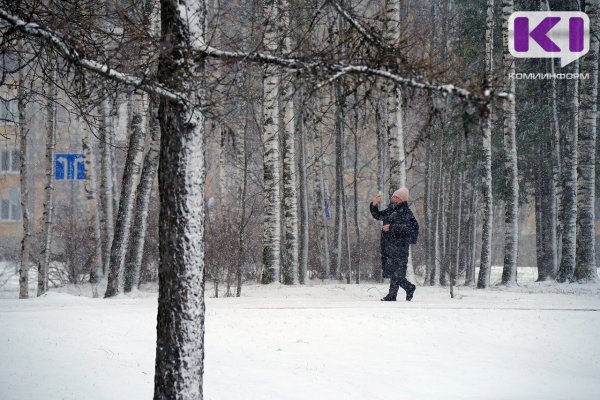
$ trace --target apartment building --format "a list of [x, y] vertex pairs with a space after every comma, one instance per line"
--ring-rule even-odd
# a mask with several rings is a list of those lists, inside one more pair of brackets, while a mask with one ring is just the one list
[[19, 146], [17, 141], [19, 125], [19, 117], [16, 99], [6, 90], [0, 97], [0, 260], [13, 256], [22, 232], [20, 194], [20, 155]]

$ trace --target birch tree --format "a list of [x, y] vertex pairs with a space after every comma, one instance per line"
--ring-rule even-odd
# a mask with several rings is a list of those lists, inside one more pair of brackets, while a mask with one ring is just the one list
[[102, 269], [103, 275], [106, 275], [110, 268], [110, 256], [114, 232], [113, 183], [112, 151], [111, 147], [112, 143], [112, 136], [108, 131], [108, 122], [109, 117], [108, 112], [108, 100], [104, 99], [101, 103], [100, 108], [99, 127], [100, 155], [100, 192], [101, 214], [100, 222], [102, 233], [101, 247], [102, 249]]
[[542, 140], [537, 147], [536, 152], [539, 159], [534, 165], [535, 170], [534, 174], [535, 196], [536, 236], [536, 255], [538, 267], [538, 281], [543, 281], [554, 278], [557, 268], [556, 237], [556, 203], [553, 172], [552, 157], [547, 157], [552, 151], [550, 144], [546, 141]]
[[[335, 90], [335, 148], [336, 160], [335, 165], [336, 171], [335, 175], [336, 187], [335, 232], [336, 248], [335, 247], [336, 261], [335, 278], [341, 281], [343, 277], [342, 269], [344, 248], [343, 250], [344, 238], [344, 234], [347, 228], [346, 199], [344, 180], [344, 172], [345, 168], [344, 163], [345, 139], [345, 98], [341, 81], [334, 84]], [[348, 259], [348, 268], [350, 271], [350, 259]]]
[[[461, 251], [461, 242], [463, 239], [464, 232], [462, 232], [463, 193], [464, 179], [463, 165], [466, 150], [465, 147], [465, 140], [459, 132], [458, 155], [458, 175], [456, 185], [456, 211], [455, 224], [456, 228], [454, 234], [454, 252], [453, 267], [450, 271], [451, 297], [454, 298], [453, 286], [457, 285], [457, 281], [459, 270]], [[465, 114], [469, 113], [465, 110]], [[465, 251], [467, 246], [464, 246]]]
[[[324, 272], [324, 279], [331, 279], [331, 270], [329, 238], [329, 222], [326, 214], [329, 203], [328, 191], [324, 177], [324, 170], [326, 162], [326, 156], [323, 138], [323, 124], [317, 120], [316, 116], [313, 112], [311, 124], [313, 131], [313, 152], [314, 156], [313, 160], [315, 167], [315, 173], [314, 177], [315, 183], [315, 194], [317, 205], [317, 224], [319, 231], [320, 257]], [[321, 112], [321, 99], [317, 99], [316, 111]]]
[[307, 171], [307, 145], [305, 127], [305, 112], [303, 111], [304, 91], [301, 90], [299, 115], [297, 117], [297, 124], [298, 148], [299, 152], [298, 157], [298, 164], [300, 196], [300, 216], [301, 220], [300, 239], [299, 277], [299, 281], [302, 285], [308, 283], [308, 268], [309, 246], [309, 217]]
[[503, 35], [503, 42], [505, 46], [503, 56], [505, 92], [508, 96], [503, 100], [504, 123], [504, 149], [506, 160], [505, 164], [507, 188], [505, 207], [505, 231], [504, 264], [502, 279], [502, 284], [509, 285], [515, 284], [517, 279], [518, 224], [518, 206], [519, 198], [518, 175], [516, 141], [515, 78], [515, 65], [513, 57], [508, 53], [508, 20], [514, 9], [514, 0], [503, 0], [502, 5]]
[[[385, 99], [377, 99], [377, 102], [375, 106], [375, 112], [377, 144], [377, 157], [378, 161], [377, 166], [377, 183], [378, 193], [382, 194], [387, 193], [386, 188], [386, 174], [389, 154], [387, 150], [388, 135], [387, 128], [387, 107]], [[377, 281], [383, 281], [382, 268], [377, 268]]]
[[[25, 299], [29, 297], [29, 263], [31, 243], [31, 230], [29, 210], [29, 191], [28, 187], [29, 183], [28, 166], [28, 136], [29, 130], [26, 112], [25, 74], [23, 60], [19, 54], [18, 63], [20, 68], [19, 72], [17, 100], [18, 105], [20, 155], [20, 191], [21, 213], [23, 232], [21, 243], [19, 279], [19, 299]], [[22, 45], [18, 46], [22, 49]]]
[[124, 291], [128, 292], [138, 287], [140, 283], [140, 277], [147, 227], [148, 213], [153, 183], [155, 179], [158, 166], [160, 145], [160, 128], [156, 119], [157, 111], [156, 107], [151, 104], [148, 109], [149, 125], [149, 144], [148, 149], [145, 155], [139, 182], [136, 191], [136, 200], [131, 239], [125, 265]]
[[445, 178], [443, 169], [445, 165], [443, 156], [445, 148], [444, 147], [444, 129], [439, 129], [438, 150], [438, 161], [435, 202], [434, 235], [434, 244], [433, 249], [435, 262], [430, 275], [430, 285], [435, 285], [437, 281], [443, 279], [442, 264], [443, 253], [445, 233], [445, 229], [443, 221], [443, 212], [444, 208], [443, 203], [444, 185], [445, 187], [444, 178]]
[[[264, 200], [263, 261], [261, 281], [264, 283], [279, 282], [281, 267], [280, 263], [281, 229], [281, 213], [280, 209], [281, 197], [279, 186], [280, 182], [279, 125], [279, 95], [280, 81], [277, 68], [269, 64], [265, 69], [263, 77], [263, 132], [262, 136], [264, 151], [263, 159], [264, 167]], [[263, 8], [265, 19], [265, 30], [263, 40], [263, 46], [273, 54], [277, 49], [278, 37], [277, 27], [278, 11], [278, 2], [274, 0], [265, 0]]]
[[[544, 242], [545, 256], [544, 254], [545, 263], [544, 274], [538, 276], [538, 280], [554, 279], [558, 269], [558, 263], [559, 217], [558, 206], [561, 202], [561, 194], [559, 191], [561, 187], [562, 166], [561, 145], [560, 133], [561, 131], [558, 115], [557, 94], [556, 82], [554, 64], [556, 59], [549, 59], [547, 64], [553, 77], [550, 94], [550, 98], [552, 110], [551, 137], [550, 144], [551, 150], [547, 153], [551, 154], [550, 160], [552, 169], [552, 176], [548, 177], [547, 173], [542, 176], [545, 178], [544, 191], [545, 195], [542, 199], [542, 207], [545, 211], [542, 216], [543, 225], [547, 231]], [[548, 0], [540, 2], [540, 11], [550, 11]]]
[[[359, 207], [358, 179], [359, 171], [358, 165], [359, 161], [359, 115], [357, 110], [354, 111], [355, 117], [355, 125], [353, 134], [354, 150], [353, 181], [354, 194], [353, 192], [354, 201], [353, 210], [354, 212], [353, 217], [354, 221], [356, 244], [356, 254], [355, 258], [356, 270], [355, 283], [360, 285], [361, 245], [361, 236], [358, 211]], [[367, 131], [366, 130], [363, 125], [363, 131]], [[349, 239], [347, 244], [350, 246]], [[351, 253], [349, 250], [349, 256]]]
[[382, 100], [378, 100], [375, 107], [377, 146], [377, 157], [378, 161], [377, 170], [377, 188], [382, 194], [388, 192], [385, 190], [386, 180], [386, 172], [387, 160], [389, 156], [387, 149], [388, 138], [387, 129], [387, 114], [386, 103]]
[[242, 289], [242, 267], [245, 260], [245, 252], [244, 248], [246, 239], [246, 226], [249, 221], [249, 218], [246, 214], [246, 204], [248, 184], [248, 170], [249, 164], [248, 143], [248, 136], [247, 132], [249, 119], [248, 112], [249, 106], [247, 106], [246, 116], [243, 127], [239, 132], [241, 145], [237, 146], [239, 150], [237, 156], [238, 164], [244, 166], [241, 172], [242, 176], [242, 183], [240, 196], [241, 202], [241, 210], [240, 227], [238, 235], [238, 253], [236, 269], [236, 297], [240, 297]]
[[477, 222], [478, 199], [477, 191], [474, 184], [473, 184], [470, 203], [469, 222], [469, 247], [468, 260], [466, 268], [465, 286], [471, 286], [475, 285], [475, 274], [476, 252], [477, 226], [478, 220]]
[[89, 127], [80, 125], [82, 130], [82, 147], [84, 156], [85, 174], [85, 180], [84, 187], [86, 202], [86, 214], [92, 217], [92, 223], [95, 246], [91, 264], [90, 275], [90, 283], [97, 283], [102, 273], [102, 255], [101, 240], [100, 213], [96, 194], [97, 194], [96, 164], [91, 142], [90, 137]]
[[433, 242], [435, 233], [433, 227], [433, 212], [432, 207], [433, 203], [432, 199], [433, 195], [433, 172], [434, 168], [432, 168], [433, 156], [432, 144], [427, 142], [426, 147], [425, 174], [424, 205], [424, 216], [426, 227], [426, 239], [425, 244], [426, 264], [426, 268], [424, 280], [424, 285], [429, 286], [431, 283], [431, 276], [433, 272], [434, 261]]
[[[390, 171], [390, 180], [389, 195], [391, 196], [396, 189], [406, 186], [406, 169], [404, 145], [404, 133], [402, 103], [402, 92], [399, 85], [394, 85], [389, 91], [387, 96], [388, 122], [388, 144]], [[400, 16], [401, 9], [400, 4], [400, 0], [388, 0], [386, 4], [386, 34], [383, 36], [387, 44], [392, 47], [397, 45], [401, 35], [400, 28]]]
[[38, 278], [37, 295], [40, 296], [48, 290], [48, 273], [51, 251], [51, 242], [53, 219], [54, 199], [53, 195], [54, 189], [54, 183], [55, 165], [54, 160], [55, 156], [56, 136], [56, 110], [57, 88], [55, 84], [57, 74], [55, 68], [51, 67], [50, 76], [45, 85], [47, 91], [46, 98], [46, 141], [45, 164], [45, 181], [43, 211], [43, 216], [40, 251], [40, 260], [38, 266]]
[[[571, 130], [566, 133], [564, 153], [563, 187], [562, 194], [562, 208], [563, 220], [562, 243], [562, 254], [557, 279], [558, 282], [565, 282], [574, 280], [574, 271], [576, 260], [576, 229], [577, 207], [577, 176], [579, 121], [579, 80], [573, 78], [572, 83], [571, 99], [572, 115]], [[572, 64], [572, 69], [574, 73], [579, 73], [579, 60], [575, 60]]]
[[[336, 193], [335, 216], [335, 254], [336, 258], [335, 267], [335, 278], [341, 282], [343, 278], [342, 266], [344, 256], [343, 254], [344, 234], [347, 230], [346, 198], [344, 181], [345, 161], [345, 152], [346, 148], [345, 141], [346, 107], [346, 86], [343, 80], [339, 79], [333, 83], [333, 92], [335, 119], [334, 125], [335, 145], [335, 181]], [[347, 46], [340, 34], [347, 31], [347, 20], [341, 15], [335, 15], [337, 16], [331, 26], [337, 28], [337, 33], [336, 38], [339, 44], [339, 51], [343, 56], [347, 51]], [[348, 253], [348, 269], [350, 274], [350, 257]], [[348, 284], [350, 277], [348, 276]]]
[[[204, 209], [205, 162], [204, 153], [204, 116], [189, 104], [162, 97], [159, 106], [159, 118], [161, 129], [161, 146], [159, 166], [160, 214], [160, 252], [158, 312], [154, 400], [197, 400], [203, 398], [204, 342]], [[161, 0], [161, 37], [165, 49], [159, 59], [157, 76], [162, 84], [188, 96], [193, 103], [200, 103], [204, 92], [202, 84], [204, 60], [191, 57], [188, 52], [194, 44], [204, 41], [206, 9], [205, 0]]]
[[[478, 288], [486, 288], [490, 285], [492, 228], [493, 214], [492, 179], [491, 138], [492, 121], [491, 116], [491, 106], [487, 110], [488, 115], [484, 123], [482, 142], [484, 174], [483, 181], [483, 210], [482, 243], [480, 261], [480, 268], [477, 285]], [[491, 84], [493, 68], [493, 35], [494, 13], [494, 0], [487, 0], [486, 32], [485, 45], [485, 69], [484, 88], [489, 90]]]
[[584, 56], [582, 64], [582, 73], [589, 72], [590, 78], [581, 81], [581, 126], [578, 133], [578, 158], [577, 169], [578, 173], [577, 186], [577, 238], [576, 247], [577, 257], [574, 276], [579, 282], [598, 281], [598, 276], [596, 268], [595, 245], [595, 207], [596, 143], [597, 121], [598, 74], [599, 26], [600, 1], [594, 0], [585, 2], [585, 11], [590, 19], [590, 44], [589, 53]]
[[111, 248], [110, 265], [108, 276], [108, 282], [105, 297], [111, 297], [118, 294], [123, 283], [124, 268], [132, 222], [136, 182], [139, 180], [140, 168], [143, 155], [143, 141], [144, 137], [143, 124], [143, 119], [139, 109], [144, 109], [141, 99], [135, 105], [135, 111], [131, 119], [130, 137], [127, 155], [123, 175], [117, 222]]
[[[299, 258], [298, 225], [298, 215], [297, 184], [295, 138], [296, 134], [295, 129], [296, 120], [294, 109], [294, 90], [291, 80], [291, 73], [286, 73], [281, 82], [281, 91], [280, 95], [282, 108], [283, 164], [283, 209], [285, 220], [285, 250], [282, 282], [286, 284], [294, 284], [298, 282]], [[288, 27], [290, 22], [288, 0], [282, 0], [279, 22], [283, 27]], [[282, 53], [288, 56], [292, 45], [290, 35], [283, 29], [279, 29], [280, 34], [284, 35]]]

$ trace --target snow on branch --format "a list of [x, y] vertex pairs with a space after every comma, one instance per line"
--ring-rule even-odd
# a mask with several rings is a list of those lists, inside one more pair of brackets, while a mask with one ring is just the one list
[[333, 74], [334, 78], [328, 81], [333, 81], [343, 74], [375, 76], [390, 80], [399, 85], [436, 92], [443, 94], [456, 96], [460, 98], [477, 102], [485, 101], [481, 97], [465, 89], [450, 84], [442, 85], [437, 85], [424, 81], [418, 81], [413, 79], [405, 78], [387, 70], [363, 65], [347, 65], [339, 63], [329, 63], [318, 61], [308, 61], [297, 58], [288, 58], [255, 52], [223, 51], [202, 43], [195, 49], [210, 57], [224, 59], [228, 59], [236, 61], [247, 61], [256, 63], [277, 65], [291, 70], [304, 71], [317, 75], [322, 74]]
[[[302, 71], [319, 76], [333, 75], [327, 82], [331, 82], [343, 75], [363, 75], [379, 77], [394, 82], [398, 85], [435, 92], [445, 95], [452, 95], [467, 100], [477, 102], [487, 102], [493, 93], [486, 91], [482, 97], [462, 88], [450, 84], [442, 85], [436, 85], [429, 82], [406, 78], [388, 70], [364, 65], [348, 65], [341, 63], [331, 63], [320, 61], [311, 61], [298, 58], [290, 58], [255, 52], [224, 51], [210, 46], [199, 38], [193, 41], [194, 50], [210, 57], [263, 64], [277, 65], [284, 68], [297, 71]], [[15, 29], [28, 35], [38, 37], [52, 45], [71, 63], [115, 81], [131, 86], [141, 90], [177, 101], [187, 103], [188, 99], [184, 94], [176, 92], [157, 83], [146, 81], [139, 77], [123, 73], [111, 68], [104, 64], [81, 57], [78, 52], [63, 39], [59, 33], [34, 23], [26, 22], [0, 7], [0, 20], [4, 20]], [[493, 95], [500, 97], [505, 96], [504, 92]], [[365, 34], [370, 35], [363, 27]], [[378, 40], [371, 35], [374, 40]]]
[[317, 90], [321, 89], [323, 87], [328, 85], [332, 83], [336, 80], [347, 74], [344, 72], [339, 72], [337, 73], [325, 81], [318, 84], [316, 87]]
[[74, 65], [103, 76], [109, 79], [138, 89], [149, 93], [168, 98], [172, 100], [185, 103], [188, 101], [185, 95], [169, 89], [157, 83], [146, 81], [139, 77], [123, 73], [111, 68], [104, 64], [81, 57], [77, 50], [72, 47], [63, 39], [59, 33], [35, 23], [27, 22], [12, 14], [0, 7], [0, 19], [8, 23], [8, 25], [21, 32], [27, 35], [37, 37], [52, 45], [65, 59]]

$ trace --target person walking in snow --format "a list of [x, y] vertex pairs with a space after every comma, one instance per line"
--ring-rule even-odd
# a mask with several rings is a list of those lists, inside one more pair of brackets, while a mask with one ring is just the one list
[[397, 294], [400, 286], [406, 291], [406, 300], [411, 301], [417, 287], [406, 279], [407, 267], [410, 244], [416, 244], [419, 230], [419, 225], [408, 205], [409, 191], [405, 188], [400, 188], [394, 192], [391, 198], [391, 202], [385, 210], [380, 211], [378, 207], [382, 197], [379, 193], [370, 204], [370, 211], [374, 219], [383, 221], [381, 236], [381, 254], [383, 273], [383, 278], [390, 278], [390, 284], [389, 293], [380, 300], [384, 301], [396, 301]]

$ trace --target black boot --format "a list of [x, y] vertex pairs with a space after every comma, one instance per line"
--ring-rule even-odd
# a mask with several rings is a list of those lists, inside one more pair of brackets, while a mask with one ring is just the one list
[[396, 301], [396, 297], [394, 296], [390, 296], [390, 294], [386, 295], [385, 297], [381, 298], [381, 301]]
[[411, 301], [416, 290], [416, 286], [413, 284], [406, 293], [406, 299], [407, 301]]

